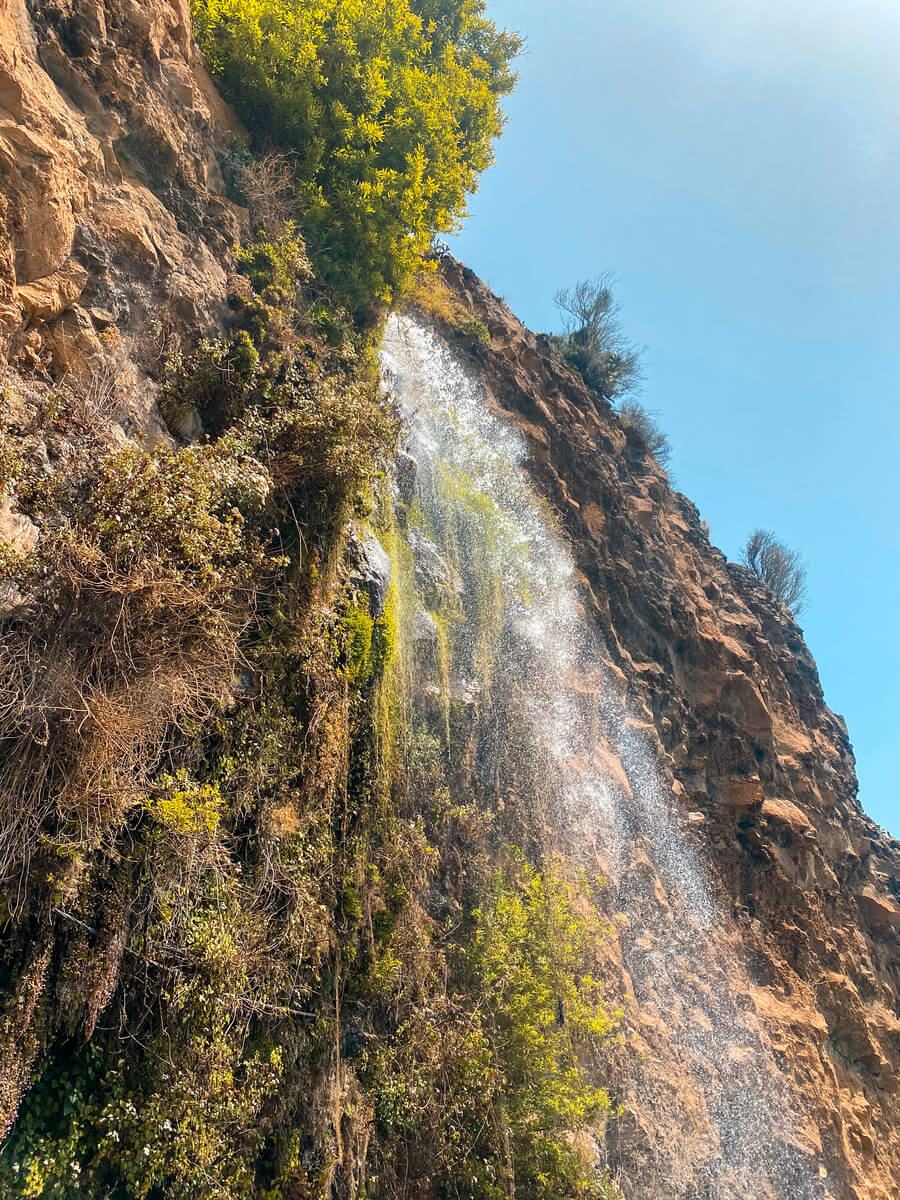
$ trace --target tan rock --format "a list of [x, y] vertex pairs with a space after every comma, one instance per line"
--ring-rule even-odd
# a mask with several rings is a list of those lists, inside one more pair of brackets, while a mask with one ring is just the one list
[[808, 833], [815, 833], [814, 828], [805, 813], [795, 804], [788, 800], [769, 798], [765, 798], [760, 815], [774, 824], [788, 827], [797, 834], [802, 836]]
[[13, 501], [9, 496], [0, 501], [0, 540], [20, 555], [26, 556], [34, 550], [39, 540], [39, 530], [29, 518], [13, 509]]
[[88, 279], [87, 270], [70, 259], [61, 269], [32, 283], [17, 288], [16, 299], [30, 321], [47, 321], [62, 314], [79, 299]]

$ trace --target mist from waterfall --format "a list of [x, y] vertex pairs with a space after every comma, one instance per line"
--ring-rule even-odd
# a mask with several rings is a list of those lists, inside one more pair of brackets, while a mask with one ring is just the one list
[[[627, 917], [620, 939], [637, 1006], [667, 1003], [657, 1014], [667, 1028], [668, 1048], [678, 1055], [702, 1100], [709, 1134], [689, 1179], [669, 1179], [670, 1191], [644, 1191], [636, 1178], [629, 1196], [757, 1200], [766, 1196], [814, 1200], [826, 1195], [807, 1158], [791, 1145], [788, 1094], [745, 1006], [737, 1006], [733, 965], [721, 948], [735, 934], [724, 915], [640, 723], [650, 715], [630, 712], [596, 628], [588, 618], [571, 552], [554, 514], [536, 492], [526, 468], [527, 446], [513, 426], [489, 412], [483, 386], [428, 329], [407, 316], [391, 317], [382, 349], [383, 375], [408, 421], [408, 452], [414, 466], [413, 542], [454, 560], [459, 571], [462, 613], [454, 635], [454, 668], [468, 677], [456, 681], [457, 690], [490, 693], [497, 709], [516, 713], [500, 735], [508, 741], [493, 783], [499, 794], [516, 792], [566, 841], [569, 856], [598, 855], [610, 880], [612, 910]], [[630, 1065], [641, 1106], [664, 1123], [668, 1103], [651, 1064], [636, 1058]], [[490, 556], [497, 620], [486, 630], [471, 599], [478, 589], [486, 554]], [[479, 496], [479, 521], [461, 523], [453, 507], [470, 501]], [[663, 919], [653, 890], [658, 874], [666, 890]], [[458, 544], [481, 537], [484, 545]]]

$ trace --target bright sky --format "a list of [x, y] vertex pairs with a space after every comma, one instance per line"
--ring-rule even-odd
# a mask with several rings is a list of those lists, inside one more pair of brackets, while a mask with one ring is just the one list
[[609, 268], [616, 274], [625, 333], [647, 349], [643, 404], [656, 412], [673, 445], [672, 474], [711, 525], [713, 542], [734, 559], [753, 527], [770, 528], [808, 561], [811, 602], [800, 622], [817, 659], [828, 703], [847, 719], [857, 756], [863, 806], [879, 822], [900, 837], [900, 788], [896, 785], [900, 696], [900, 156], [900, 3], [889, 0], [493, 0], [490, 15], [528, 38], [518, 91], [507, 104], [509, 124], [455, 249], [533, 329], [558, 329], [554, 290]]

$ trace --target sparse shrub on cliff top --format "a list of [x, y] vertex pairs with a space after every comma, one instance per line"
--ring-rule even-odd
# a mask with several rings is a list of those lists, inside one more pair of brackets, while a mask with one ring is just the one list
[[806, 567], [799, 552], [790, 550], [769, 531], [757, 529], [750, 536], [742, 552], [741, 561], [778, 596], [796, 617], [805, 607], [807, 602]]
[[466, 195], [474, 190], [479, 173], [492, 162], [492, 142], [502, 127], [499, 99], [510, 91], [515, 79], [509, 65], [522, 46], [517, 36], [498, 30], [476, 0], [192, 0], [196, 35], [220, 86], [254, 135], [291, 150], [304, 228], [317, 268], [356, 308], [390, 298], [405, 285], [434, 233], [452, 229], [464, 212]]
[[555, 303], [563, 315], [564, 334], [554, 339], [570, 362], [580, 370], [587, 384], [605, 399], [610, 401], [634, 389], [641, 379], [640, 350], [624, 338], [618, 320], [619, 306], [612, 293], [613, 277], [607, 273], [593, 280], [582, 280], [571, 289], [562, 289], [556, 293]]
[[625, 401], [616, 410], [626, 432], [635, 435], [664, 468], [671, 458], [671, 447], [668, 437], [658, 426], [654, 416], [636, 401]]

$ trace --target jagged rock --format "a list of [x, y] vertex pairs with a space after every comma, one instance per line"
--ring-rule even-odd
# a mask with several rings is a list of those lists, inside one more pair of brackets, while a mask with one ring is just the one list
[[438, 634], [437, 625], [429, 612], [422, 608], [418, 608], [415, 615], [413, 636], [417, 644], [433, 647], [437, 643]]
[[[630, 867], [646, 886], [645, 912], [611, 915], [606, 978], [628, 1034], [610, 1067], [612, 1088], [626, 1113], [611, 1129], [610, 1151], [630, 1198], [692, 1194], [695, 1165], [710, 1148], [699, 1088], [673, 1038], [680, 1028], [703, 1030], [705, 981], [692, 965], [716, 937], [733, 972], [716, 982], [748, 1020], [736, 1032], [747, 1043], [765, 1042], [780, 1063], [778, 1084], [791, 1088], [798, 1139], [836, 1200], [896, 1200], [900, 1156], [900, 1023], [895, 1016], [900, 974], [900, 846], [876, 828], [860, 809], [847, 727], [825, 704], [814, 662], [789, 614], [753, 576], [711, 548], [694, 507], [673, 493], [653, 461], [630, 450], [618, 420], [546, 338], [533, 337], [473, 274], [447, 259], [440, 265], [447, 283], [493, 336], [491, 350], [470, 338], [459, 342], [483, 373], [492, 408], [516, 425], [531, 452], [533, 478], [560, 516], [582, 576], [585, 611], [603, 634], [609, 687], [643, 716], [635, 731], [650, 741], [726, 907], [739, 916], [727, 933], [692, 925], [682, 970], [696, 993], [679, 1011], [664, 974], [650, 970], [641, 998], [623, 963], [623, 946], [631, 942], [653, 967], [658, 955], [658, 915], [680, 912], [677, 890], [638, 849]], [[97, 332], [116, 325], [127, 339], [146, 340], [148, 323], [170, 312], [194, 334], [221, 332], [227, 309], [247, 288], [227, 272], [228, 252], [247, 227], [247, 213], [229, 201], [215, 160], [242, 131], [209, 82], [193, 44], [186, 0], [79, 0], [74, 30], [71, 5], [12, 2], [0, 9], [0, 163], [5, 207], [0, 213], [0, 321], [15, 356], [33, 368], [66, 371], [98, 354]], [[417, 582], [435, 605], [457, 604], [463, 583], [421, 530], [411, 530]], [[369, 535], [358, 538], [357, 580], [375, 616], [382, 611], [392, 575], [385, 550]], [[39, 945], [15, 1006], [15, 1038], [40, 1038], [31, 1027], [53, 948]], [[150, 445], [167, 437], [155, 415], [153, 383], [134, 375], [126, 426]], [[483, 699], [478, 682], [457, 675], [445, 691], [433, 684], [435, 708], [467, 721]], [[6, 499], [0, 512], [0, 533], [23, 554], [34, 548], [39, 530]], [[6, 1065], [1, 1100], [13, 1111], [29, 1070], [26, 1060]], [[628, 774], [608, 746], [595, 756], [627, 806]], [[652, 1127], [635, 1079], [641, 1070], [662, 1100]], [[302, 831], [291, 799], [272, 811], [284, 837]], [[435, 623], [424, 611], [416, 617], [416, 638], [436, 641]], [[409, 493], [417, 466], [401, 458], [396, 487]], [[235, 680], [235, 698], [253, 699], [258, 680]], [[53, 470], [45, 450], [38, 447], [39, 473]], [[572, 683], [589, 696], [596, 688], [587, 677]], [[351, 1059], [358, 1048], [350, 1035], [342, 1050]], [[604, 847], [588, 847], [601, 863]]]
[[788, 828], [794, 833], [800, 836], [811, 834], [815, 838], [815, 829], [806, 814], [795, 804], [790, 801], [771, 798], [766, 798], [763, 803], [760, 816], [776, 825]]
[[29, 320], [36, 321], [47, 321], [63, 313], [80, 298], [88, 279], [88, 273], [80, 263], [70, 260], [61, 268], [52, 274], [20, 287], [16, 290], [16, 297]]
[[751, 807], [763, 800], [764, 792], [761, 782], [757, 776], [750, 777], [733, 777], [720, 782], [717, 789], [717, 798], [720, 803], [728, 807], [741, 809]]
[[900, 928], [900, 905], [893, 897], [877, 892], [874, 887], [870, 886], [857, 895], [857, 903], [866, 922], [875, 927]]
[[[199, 334], [215, 331], [226, 305], [226, 276], [219, 259], [237, 239], [247, 214], [228, 202], [214, 157], [240, 126], [215, 92], [192, 45], [189, 9], [183, 0], [157, 0], [114, 8], [98, 0], [72, 6], [43, 6], [34, 21], [22, 0], [15, 0], [0, 13], [0, 137], [5, 215], [0, 215], [0, 323], [13, 334], [12, 353], [35, 368], [69, 372], [100, 351], [92, 329], [119, 322], [124, 333], [145, 338], [147, 324], [171, 298], [189, 312]], [[54, 322], [68, 317], [77, 302], [84, 304], [89, 328], [60, 329]], [[165, 170], [159, 166], [164, 148], [171, 155]], [[23, 320], [32, 327], [27, 338], [21, 334]], [[204, 223], [204, 215], [215, 210], [215, 220]], [[110, 52], [110, 28], [114, 30], [114, 53]], [[77, 352], [66, 349], [77, 338]]]
[[389, 556], [375, 536], [370, 531], [360, 536], [356, 531], [351, 531], [348, 547], [348, 557], [352, 567], [351, 581], [368, 595], [370, 613], [373, 618], [379, 616], [384, 612], [393, 572], [392, 564]]
[[408, 529], [407, 540], [414, 557], [414, 571], [416, 587], [429, 606], [437, 610], [449, 599], [461, 595], [463, 588], [462, 581], [456, 571], [446, 560], [435, 545], [415, 525]]
[[394, 470], [394, 479], [400, 499], [406, 504], [411, 503], [415, 490], [416, 475], [418, 467], [416, 460], [410, 455], [404, 451], [400, 451], [395, 457]]

